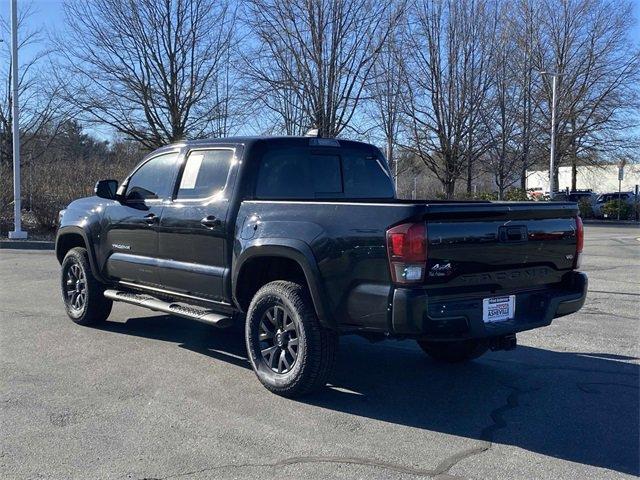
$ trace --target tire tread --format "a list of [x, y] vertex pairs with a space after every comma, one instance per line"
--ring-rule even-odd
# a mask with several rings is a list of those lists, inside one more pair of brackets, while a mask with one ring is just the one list
[[[62, 263], [64, 272], [64, 266], [68, 259], [72, 257], [80, 264], [85, 274], [87, 293], [87, 303], [84, 313], [79, 317], [72, 316], [65, 302], [65, 308], [68, 315], [75, 323], [86, 326], [99, 324], [105, 321], [108, 317], [111, 311], [113, 302], [104, 297], [104, 285], [94, 277], [91, 269], [87, 250], [82, 247], [74, 247], [67, 252]], [[64, 276], [62, 276], [61, 281], [62, 294], [64, 300]]]
[[[248, 311], [247, 322], [251, 321], [251, 314], [255, 307], [256, 303], [265, 297], [271, 296], [285, 298], [290, 302], [300, 317], [305, 330], [306, 344], [305, 353], [302, 357], [298, 357], [298, 361], [302, 363], [299, 374], [283, 387], [271, 383], [256, 371], [258, 378], [265, 387], [272, 392], [287, 397], [292, 397], [307, 394], [323, 387], [334, 367], [338, 346], [338, 338], [337, 333], [322, 326], [316, 314], [306, 288], [299, 284], [289, 281], [280, 280], [271, 282], [260, 288], [252, 300]], [[247, 325], [247, 348], [250, 349], [249, 343], [250, 333]]]

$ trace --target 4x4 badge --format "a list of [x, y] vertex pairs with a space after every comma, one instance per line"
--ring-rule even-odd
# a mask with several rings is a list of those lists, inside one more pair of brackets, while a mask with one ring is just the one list
[[452, 266], [450, 262], [442, 264], [438, 263], [432, 266], [429, 272], [429, 277], [442, 277], [450, 275], [452, 272]]

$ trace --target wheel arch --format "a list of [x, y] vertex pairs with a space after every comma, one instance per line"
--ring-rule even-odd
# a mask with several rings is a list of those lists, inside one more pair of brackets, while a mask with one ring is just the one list
[[69, 250], [76, 247], [81, 247], [86, 249], [88, 253], [90, 267], [94, 276], [98, 279], [103, 280], [97, 267], [95, 253], [93, 246], [88, 240], [87, 234], [82, 228], [75, 226], [66, 226], [60, 228], [57, 234], [55, 244], [55, 252], [57, 260], [61, 264]]
[[322, 325], [328, 328], [336, 329], [335, 322], [326, 304], [324, 292], [319, 271], [310, 248], [307, 244], [301, 241], [285, 239], [260, 239], [259, 241], [246, 247], [236, 259], [232, 275], [232, 289], [233, 301], [241, 311], [246, 312], [252, 297], [261, 286], [271, 281], [280, 280], [304, 281], [309, 291], [315, 311]]

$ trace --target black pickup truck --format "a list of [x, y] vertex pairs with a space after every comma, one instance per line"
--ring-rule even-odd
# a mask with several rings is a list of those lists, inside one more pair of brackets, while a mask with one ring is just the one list
[[248, 357], [260, 381], [272, 392], [293, 397], [324, 385], [334, 365], [339, 334], [359, 334], [372, 339], [412, 338], [435, 360], [452, 362], [472, 359], [487, 351], [515, 348], [517, 332], [549, 325], [552, 319], [578, 311], [586, 300], [587, 276], [577, 271], [583, 246], [583, 228], [575, 203], [412, 201], [396, 199], [386, 161], [377, 147], [353, 141], [304, 137], [234, 138], [187, 142], [166, 146], [148, 155], [119, 186], [116, 180], [98, 181], [94, 197], [76, 200], [61, 212], [55, 252], [62, 267], [61, 286], [66, 311], [73, 321], [84, 326], [105, 321], [115, 300], [222, 326], [244, 321]]

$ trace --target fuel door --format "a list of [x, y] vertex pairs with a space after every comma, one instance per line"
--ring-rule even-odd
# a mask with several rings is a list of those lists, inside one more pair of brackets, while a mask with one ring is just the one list
[[254, 214], [245, 217], [243, 224], [242, 230], [240, 234], [240, 238], [246, 240], [252, 239], [255, 235], [260, 225], [260, 217]]

